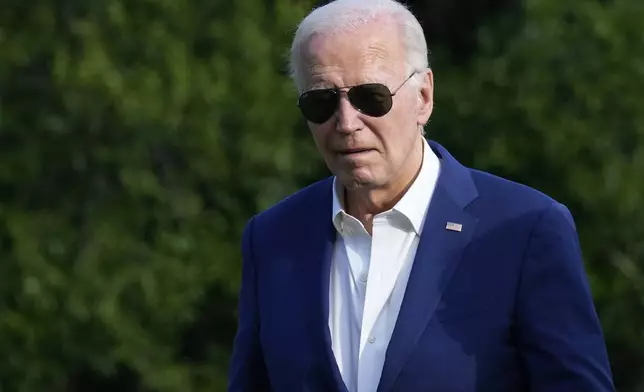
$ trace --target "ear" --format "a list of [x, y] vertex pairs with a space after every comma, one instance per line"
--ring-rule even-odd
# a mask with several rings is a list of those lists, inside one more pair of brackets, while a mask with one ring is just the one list
[[418, 96], [418, 100], [417, 121], [418, 125], [423, 126], [428, 122], [433, 110], [434, 102], [433, 96], [434, 90], [434, 85], [433, 72], [429, 68], [423, 73]]

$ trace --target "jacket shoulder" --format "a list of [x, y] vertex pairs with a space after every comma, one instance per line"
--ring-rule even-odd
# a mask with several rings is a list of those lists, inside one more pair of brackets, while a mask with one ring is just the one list
[[547, 211], [553, 210], [556, 214], [562, 217], [574, 227], [574, 219], [571, 212], [567, 206], [543, 192], [527, 185], [486, 172], [474, 169], [469, 169], [480, 195], [471, 207], [484, 214], [491, 212], [501, 219], [522, 216], [540, 216]]
[[474, 169], [469, 169], [475, 183], [481, 199], [499, 203], [507, 203], [508, 206], [518, 205], [526, 207], [542, 208], [546, 208], [559, 203], [558, 201], [541, 191], [522, 183], [521, 183], [486, 172]]
[[[529, 235], [541, 223], [549, 225], [556, 224], [556, 230], [573, 230], [565, 233], [576, 235], [576, 225], [575, 220], [570, 210], [567, 206], [541, 191], [521, 183], [517, 182], [486, 172], [470, 169], [472, 176], [480, 196], [468, 206], [469, 211], [485, 221], [488, 228], [493, 227], [497, 229], [502, 227], [514, 233], [525, 233]], [[551, 226], [548, 230], [554, 230]]]

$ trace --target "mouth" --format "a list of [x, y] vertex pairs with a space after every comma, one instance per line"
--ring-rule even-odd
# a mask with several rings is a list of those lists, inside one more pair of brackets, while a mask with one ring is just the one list
[[351, 149], [342, 150], [338, 151], [339, 155], [348, 156], [352, 156], [367, 153], [375, 150], [368, 148], [353, 148]]

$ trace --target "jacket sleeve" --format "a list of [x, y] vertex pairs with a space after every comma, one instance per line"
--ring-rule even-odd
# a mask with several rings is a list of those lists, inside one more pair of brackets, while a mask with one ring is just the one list
[[518, 295], [517, 309], [519, 350], [529, 377], [529, 392], [604, 392], [615, 391], [603, 335], [584, 268], [577, 234], [572, 216], [566, 206], [556, 203], [544, 212], [533, 230], [525, 255]]
[[242, 256], [243, 260], [242, 273], [242, 279], [238, 303], [238, 330], [234, 340], [232, 357], [230, 362], [228, 388], [228, 392], [248, 392], [271, 391], [261, 346], [259, 332], [260, 325], [257, 295], [257, 280], [253, 248], [252, 235], [254, 219], [251, 219], [244, 231], [242, 242]]

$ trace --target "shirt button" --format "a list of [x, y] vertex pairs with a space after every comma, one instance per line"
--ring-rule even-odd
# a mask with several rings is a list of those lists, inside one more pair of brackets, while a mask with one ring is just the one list
[[373, 337], [370, 337], [368, 341], [369, 341], [369, 343], [373, 344], [376, 340], [376, 338], [372, 336]]
[[365, 283], [365, 281], [366, 283], [368, 279], [367, 275], [362, 275], [360, 278], [361, 282]]

